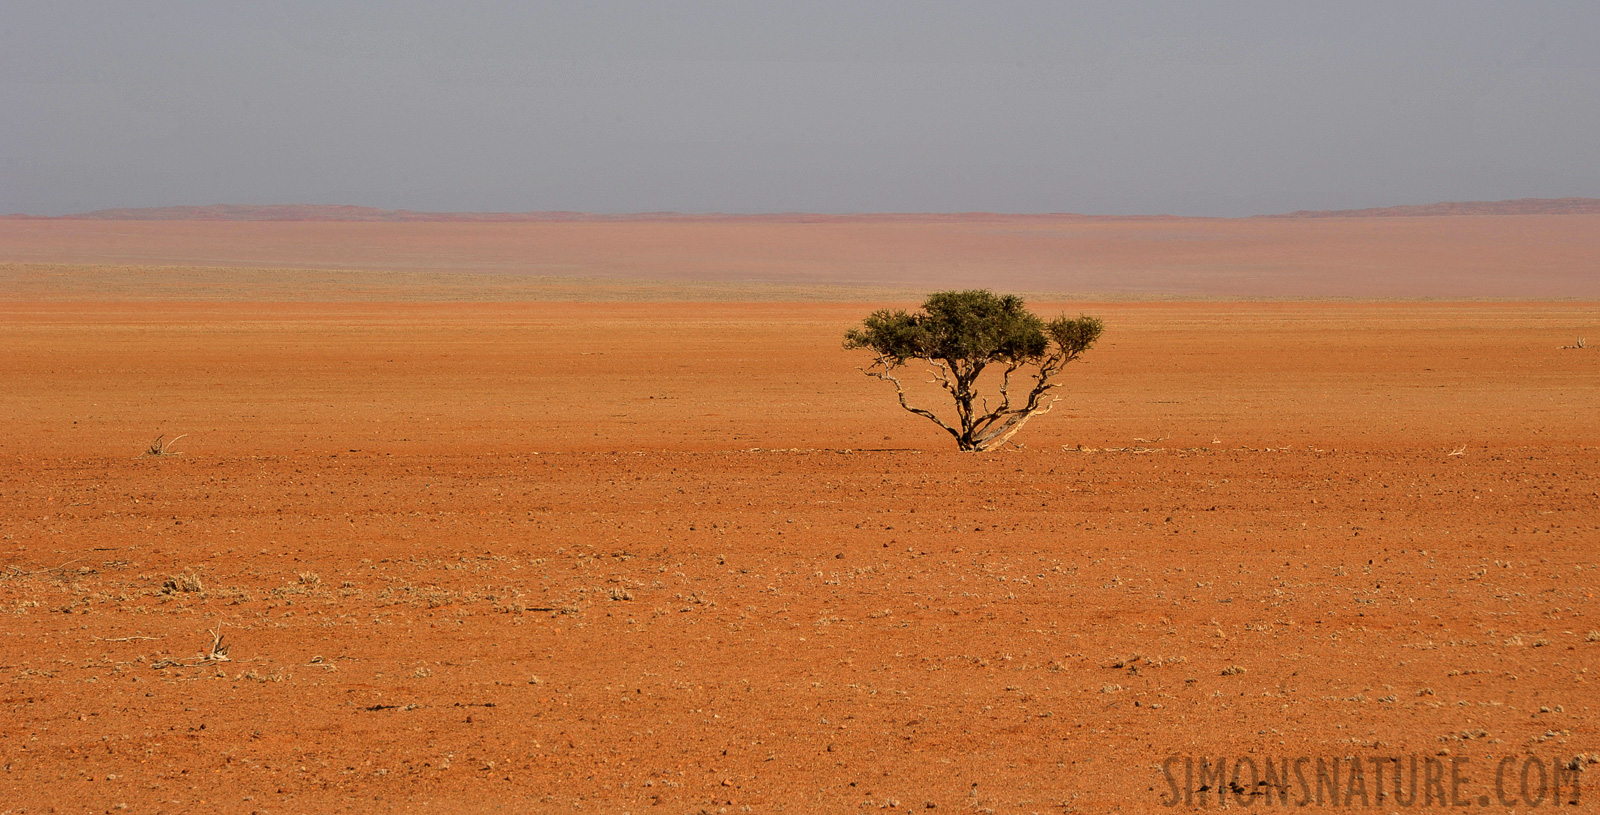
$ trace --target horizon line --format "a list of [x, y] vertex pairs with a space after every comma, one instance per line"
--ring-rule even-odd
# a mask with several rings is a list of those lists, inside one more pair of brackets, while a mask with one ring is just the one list
[[430, 211], [341, 204], [222, 204], [108, 208], [60, 215], [5, 214], [0, 219], [19, 220], [236, 221], [273, 222], [466, 222], [471, 223], [681, 221], [773, 221], [948, 220], [952, 221], [1036, 219], [1149, 220], [1240, 220], [1258, 218], [1408, 217], [1476, 215], [1545, 215], [1600, 214], [1600, 197], [1510, 198], [1491, 201], [1455, 201], [1335, 210], [1305, 210], [1237, 216], [1206, 216], [1162, 214], [1095, 214], [1064, 212], [935, 211], [810, 212], [792, 211], [754, 213], [659, 211], [604, 213], [569, 210], [488, 211]]

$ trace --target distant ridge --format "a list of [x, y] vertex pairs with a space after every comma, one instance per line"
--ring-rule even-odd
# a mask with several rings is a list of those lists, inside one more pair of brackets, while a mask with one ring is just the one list
[[1430, 204], [1343, 210], [1304, 210], [1285, 214], [1256, 217], [1294, 218], [1402, 217], [1473, 215], [1543, 215], [1600, 214], [1600, 199], [1576, 197], [1546, 199], [1530, 198], [1494, 201], [1443, 202]]
[[217, 204], [205, 206], [186, 206], [107, 209], [56, 217], [62, 220], [199, 221], [388, 222], [483, 222], [570, 221], [604, 219], [609, 217], [576, 212], [539, 212], [517, 213], [483, 212], [444, 213], [391, 210], [360, 206], [291, 204], [287, 205], [239, 205]]
[[[857, 214], [793, 213], [753, 214], [691, 214], [671, 212], [607, 214], [567, 211], [503, 212], [428, 212], [342, 205], [214, 205], [107, 209], [60, 216], [7, 215], [0, 218], [31, 220], [321, 222], [420, 222], [497, 223], [675, 221], [689, 222], [736, 221], [784, 223], [912, 222], [1035, 221], [1086, 220], [1177, 220], [1183, 216], [1155, 215], [1088, 215], [1068, 213], [1021, 214], [981, 212], [947, 213], [869, 213]], [[1252, 216], [1258, 218], [1366, 218], [1385, 217], [1600, 214], [1600, 198], [1569, 197], [1548, 199], [1531, 198], [1496, 201], [1444, 202], [1429, 204], [1342, 210], [1302, 210], [1289, 213]]]
[[[473, 223], [681, 221], [820, 222], [1026, 220], [1119, 217], [1064, 214], [936, 213], [877, 213], [855, 214], [789, 213], [761, 214], [690, 214], [671, 212], [608, 214], [566, 211], [506, 212], [426, 212], [341, 205], [219, 205], [108, 209], [61, 216], [3, 216], [15, 219], [66, 220], [311, 222], [450, 222]], [[1170, 216], [1132, 216], [1151, 218], [1165, 218]]]

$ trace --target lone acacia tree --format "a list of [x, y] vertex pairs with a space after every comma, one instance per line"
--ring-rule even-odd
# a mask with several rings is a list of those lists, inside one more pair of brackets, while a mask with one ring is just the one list
[[[1062, 383], [1051, 381], [1099, 338], [1104, 327], [1100, 320], [1085, 315], [1073, 320], [1063, 316], [1047, 323], [1027, 310], [1022, 299], [1015, 295], [997, 295], [988, 290], [942, 291], [928, 296], [920, 312], [878, 310], [845, 334], [844, 347], [848, 350], [866, 349], [877, 356], [863, 373], [895, 384], [901, 407], [930, 420], [952, 435], [962, 451], [983, 451], [1006, 443], [1032, 416], [1048, 412], [1059, 397], [1045, 398]], [[954, 398], [957, 422], [948, 424], [932, 411], [910, 405], [897, 371], [913, 358], [929, 362], [933, 380]], [[995, 406], [975, 389], [980, 375], [990, 366], [1003, 366]], [[1027, 367], [1033, 383], [1020, 405], [1014, 407], [1010, 390], [1013, 374]]]

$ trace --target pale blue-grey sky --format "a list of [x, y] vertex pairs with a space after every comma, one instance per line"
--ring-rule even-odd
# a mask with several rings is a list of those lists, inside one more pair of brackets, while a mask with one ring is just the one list
[[1225, 215], [1522, 197], [1600, 196], [1600, 2], [1568, 2], [931, 2], [370, 2], [0, 2], [0, 212], [58, 214], [110, 207], [203, 204], [335, 203], [436, 211], [755, 212], [986, 211]]

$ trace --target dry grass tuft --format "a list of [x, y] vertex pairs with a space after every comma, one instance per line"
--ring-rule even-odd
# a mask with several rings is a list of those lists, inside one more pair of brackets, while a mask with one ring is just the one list
[[223, 641], [220, 622], [217, 627], [209, 632], [212, 636], [212, 643], [208, 651], [200, 656], [203, 662], [223, 662], [230, 661], [228, 654], [228, 647]]
[[182, 434], [164, 442], [164, 434], [157, 437], [149, 446], [145, 452], [145, 455], [154, 456], [163, 456], [180, 455], [171, 450], [171, 446], [188, 434]]
[[196, 593], [201, 592], [205, 589], [202, 580], [197, 574], [189, 573], [170, 576], [162, 583], [161, 590], [162, 594]]

